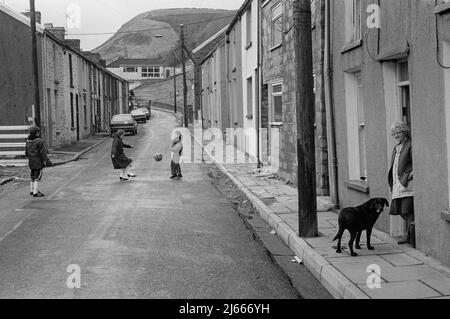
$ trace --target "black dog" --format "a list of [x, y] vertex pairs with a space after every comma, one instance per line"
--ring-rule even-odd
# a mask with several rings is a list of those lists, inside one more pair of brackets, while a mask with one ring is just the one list
[[365, 230], [367, 237], [367, 248], [372, 251], [374, 248], [370, 243], [370, 239], [373, 227], [376, 221], [383, 210], [385, 205], [389, 207], [388, 201], [384, 198], [374, 198], [357, 207], [350, 207], [342, 209], [338, 217], [339, 227], [338, 233], [333, 240], [334, 241], [338, 238], [337, 253], [342, 253], [341, 246], [341, 239], [343, 234], [346, 229], [350, 232], [351, 237], [348, 244], [351, 252], [351, 256], [358, 256], [353, 250], [353, 243], [356, 239], [355, 249], [361, 249], [359, 244], [362, 231]]

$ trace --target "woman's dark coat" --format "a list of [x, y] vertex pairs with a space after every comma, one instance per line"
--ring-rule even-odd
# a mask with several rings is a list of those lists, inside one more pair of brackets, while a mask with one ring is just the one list
[[111, 152], [111, 157], [114, 168], [115, 169], [123, 169], [130, 165], [132, 163], [132, 159], [129, 158], [124, 154], [123, 149], [126, 148], [131, 148], [131, 146], [127, 144], [123, 143], [122, 139], [115, 135], [114, 138], [112, 145]]
[[[399, 159], [398, 170], [398, 175], [400, 183], [406, 188], [408, 186], [409, 176], [413, 168], [412, 163], [411, 140], [412, 139], [408, 139], [404, 144], [401, 150]], [[393, 166], [395, 159], [396, 151], [395, 146], [392, 153], [391, 165], [388, 176], [388, 182], [392, 191], [393, 185]]]

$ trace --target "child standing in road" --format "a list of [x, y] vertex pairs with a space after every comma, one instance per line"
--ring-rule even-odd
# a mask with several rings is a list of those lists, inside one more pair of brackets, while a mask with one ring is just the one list
[[29, 167], [31, 171], [30, 194], [34, 197], [41, 197], [46, 196], [38, 190], [39, 184], [42, 178], [44, 166], [52, 166], [52, 163], [49, 159], [47, 155], [47, 151], [44, 143], [40, 137], [41, 133], [40, 129], [36, 126], [32, 126], [29, 132], [29, 136], [26, 142], [26, 149], [25, 154], [29, 160]]
[[181, 133], [178, 131], [175, 132], [175, 137], [172, 141], [171, 150], [171, 170], [172, 176], [170, 177], [171, 179], [176, 178], [181, 179], [182, 177], [181, 173], [180, 160], [180, 156], [181, 158], [183, 148], [182, 139]]

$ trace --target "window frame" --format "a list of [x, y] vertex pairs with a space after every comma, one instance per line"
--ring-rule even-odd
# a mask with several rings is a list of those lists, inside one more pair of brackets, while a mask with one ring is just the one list
[[[362, 41], [362, 28], [363, 24], [362, 0], [346, 0], [345, 3], [345, 39], [346, 44], [350, 44], [357, 43]], [[359, 4], [359, 12], [356, 10]]]
[[250, 5], [248, 9], [246, 11], [246, 47], [247, 49], [251, 47], [252, 45], [252, 28], [253, 20], [252, 13], [253, 13], [251, 5]]
[[[270, 125], [282, 125], [284, 121], [283, 120], [283, 81], [278, 81], [270, 84], [270, 97], [271, 95], [270, 104], [270, 112], [271, 120]], [[275, 98], [278, 98], [276, 97], [281, 97], [281, 121], [278, 121], [276, 117], [275, 102]], [[278, 86], [282, 87], [280, 92], [274, 92], [274, 88]]]
[[360, 69], [354, 71], [345, 73], [345, 87], [347, 127], [348, 173], [349, 182], [347, 184], [348, 187], [365, 192], [368, 192], [367, 142], [367, 138], [365, 122], [364, 105], [364, 86], [363, 75]]
[[[397, 95], [397, 100], [398, 98], [397, 104], [400, 109], [401, 119], [411, 128], [411, 86], [410, 77], [409, 66], [408, 60], [401, 60], [396, 63], [396, 73]], [[406, 64], [407, 69], [408, 73], [408, 80], [401, 80], [401, 72], [402, 64]], [[404, 99], [405, 94], [408, 94], [408, 98], [407, 103]], [[405, 103], [407, 104], [405, 107]]]
[[[283, 10], [282, 1], [279, 1], [279, 2], [271, 7], [271, 44], [272, 48], [275, 48], [281, 45], [282, 45], [283, 41], [283, 30], [282, 32], [283, 22]], [[276, 38], [276, 32], [278, 31], [280, 35], [280, 39], [279, 42], [275, 42]], [[279, 26], [281, 29], [277, 31], [277, 21], [280, 20]], [[281, 11], [278, 13], [274, 12], [279, 9]]]
[[146, 78], [160, 78], [161, 76], [161, 72], [160, 67], [154, 66], [144, 66], [146, 67], [141, 67], [141, 77]]

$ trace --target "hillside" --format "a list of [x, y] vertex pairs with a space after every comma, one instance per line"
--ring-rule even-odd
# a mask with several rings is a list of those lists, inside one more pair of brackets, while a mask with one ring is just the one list
[[235, 11], [214, 9], [195, 9], [186, 8], [182, 9], [165, 9], [155, 10], [138, 15], [126, 23], [109, 39], [103, 44], [93, 51], [99, 53], [109, 63], [120, 57], [137, 58], [149, 58], [159, 56], [164, 57], [167, 62], [171, 64], [173, 60], [173, 55], [170, 51], [178, 47], [179, 43], [179, 25], [183, 23], [185, 32], [185, 40], [188, 48], [193, 49], [228, 24], [233, 18]]

